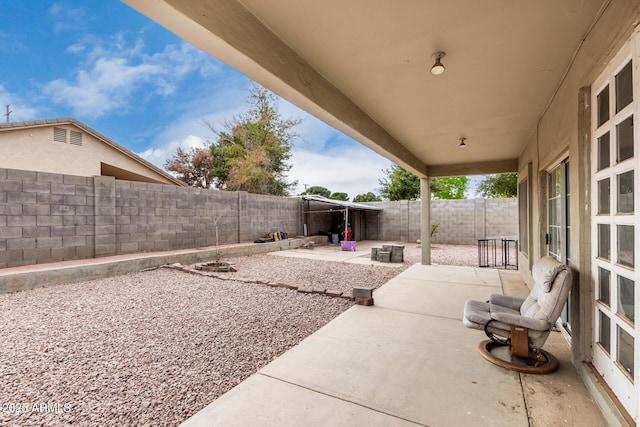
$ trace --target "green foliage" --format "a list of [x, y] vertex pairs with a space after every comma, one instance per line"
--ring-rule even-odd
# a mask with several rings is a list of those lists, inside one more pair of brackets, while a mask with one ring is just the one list
[[464, 199], [466, 190], [467, 189], [468, 179], [466, 176], [457, 176], [453, 177], [433, 178], [430, 181], [430, 187], [433, 199]]
[[[420, 180], [417, 176], [397, 165], [393, 165], [390, 169], [383, 170], [388, 176], [379, 180], [380, 187], [379, 192], [382, 197], [391, 201], [400, 200], [408, 200], [420, 198]], [[464, 199], [468, 181], [468, 177], [462, 176], [460, 177], [432, 178], [429, 183], [432, 198], [437, 199]]]
[[356, 203], [363, 202], [375, 202], [382, 201], [382, 199], [373, 193], [372, 192], [368, 192], [363, 194], [358, 194], [358, 195], [354, 197], [352, 201]]
[[439, 224], [431, 224], [431, 230], [430, 237], [434, 237], [438, 235], [437, 234], [439, 229]]
[[300, 123], [300, 119], [283, 119], [276, 108], [276, 96], [255, 83], [249, 91], [249, 111], [224, 123], [225, 131], [218, 132], [209, 124], [209, 128], [219, 137], [211, 144], [212, 168], [211, 174], [216, 178], [216, 188], [233, 191], [244, 191], [261, 194], [286, 195], [297, 183], [288, 183], [285, 174], [292, 168], [288, 162], [291, 156], [292, 141], [299, 136], [294, 132], [294, 128]]
[[344, 201], [349, 201], [349, 198], [347, 193], [341, 192], [333, 192], [329, 197], [330, 199]]
[[476, 191], [486, 198], [511, 198], [517, 196], [517, 173], [504, 173], [506, 174], [488, 175], [478, 184]]
[[416, 199], [420, 197], [420, 180], [417, 176], [397, 165], [393, 165], [388, 169], [384, 169], [383, 172], [387, 175], [385, 178], [379, 179], [379, 193], [383, 198], [391, 201]]
[[329, 198], [331, 194], [331, 191], [324, 187], [320, 186], [311, 186], [304, 192], [300, 194], [303, 195], [319, 195], [324, 197]]

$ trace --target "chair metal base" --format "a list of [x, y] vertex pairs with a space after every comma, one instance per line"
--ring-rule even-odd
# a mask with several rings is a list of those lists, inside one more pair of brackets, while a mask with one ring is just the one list
[[537, 353], [530, 350], [527, 358], [513, 356], [511, 353], [511, 347], [490, 340], [486, 340], [479, 343], [478, 350], [483, 357], [490, 362], [503, 368], [519, 372], [534, 374], [547, 374], [556, 371], [559, 366], [558, 360], [551, 354], [543, 350], [538, 350]]

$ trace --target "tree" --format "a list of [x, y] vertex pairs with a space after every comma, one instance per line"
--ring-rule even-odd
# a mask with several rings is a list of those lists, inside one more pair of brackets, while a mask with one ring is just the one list
[[469, 177], [463, 176], [457, 176], [455, 177], [432, 178], [430, 181], [430, 187], [433, 199], [464, 199]]
[[412, 173], [397, 165], [392, 165], [391, 168], [385, 169], [382, 171], [387, 175], [385, 178], [379, 179], [380, 188], [379, 189], [379, 194], [384, 198], [392, 201], [416, 199], [420, 197], [420, 179]]
[[324, 197], [329, 198], [331, 194], [331, 191], [324, 187], [320, 186], [311, 186], [304, 192], [300, 194], [303, 195], [319, 195]]
[[478, 185], [476, 191], [486, 198], [511, 198], [517, 196], [517, 173], [504, 173], [506, 174], [487, 175]]
[[344, 201], [349, 201], [349, 198], [347, 193], [341, 192], [333, 192], [329, 197], [330, 199]]
[[356, 203], [363, 202], [377, 202], [383, 200], [378, 196], [373, 193], [373, 192], [369, 192], [362, 194], [358, 194], [358, 195], [354, 197], [352, 201]]
[[[420, 198], [420, 180], [417, 176], [397, 165], [394, 165], [389, 169], [382, 170], [387, 174], [387, 177], [379, 180], [380, 187], [379, 192], [382, 197], [391, 201], [398, 200], [408, 200]], [[444, 178], [434, 178], [430, 179], [430, 189], [432, 197], [436, 199], [462, 199], [466, 190], [468, 179], [467, 177], [448, 177]]]
[[288, 162], [291, 156], [292, 143], [298, 136], [293, 129], [302, 121], [298, 119], [283, 119], [275, 106], [277, 100], [276, 96], [261, 86], [254, 84], [249, 91], [249, 111], [224, 123], [225, 131], [217, 132], [212, 125], [207, 123], [209, 127], [218, 137], [216, 141], [211, 143], [210, 150], [212, 158], [212, 174], [216, 179], [216, 188], [233, 191], [246, 191], [251, 193], [281, 195], [287, 195], [298, 182], [287, 182], [286, 173], [292, 168]]
[[188, 152], [179, 147], [176, 154], [165, 162], [165, 169], [176, 173], [178, 179], [190, 186], [202, 188], [210, 188], [214, 180], [211, 170], [212, 166], [212, 157], [210, 151], [205, 148], [193, 148]]

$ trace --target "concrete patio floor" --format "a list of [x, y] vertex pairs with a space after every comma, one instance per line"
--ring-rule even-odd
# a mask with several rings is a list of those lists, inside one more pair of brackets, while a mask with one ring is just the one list
[[363, 265], [373, 265], [393, 268], [397, 268], [400, 264], [375, 261], [371, 260], [371, 249], [375, 247], [381, 247], [385, 244], [392, 244], [388, 242], [367, 240], [355, 242], [356, 246], [356, 251], [342, 251], [340, 245], [330, 244], [317, 246], [312, 250], [301, 248], [267, 253], [267, 255], [310, 259], [358, 264]]
[[484, 336], [481, 332], [464, 328], [461, 322], [463, 304], [468, 299], [485, 299], [492, 293], [527, 294], [528, 290], [517, 272], [465, 267], [414, 265], [374, 292], [375, 306], [354, 306], [186, 421], [182, 426], [408, 426], [412, 425], [435, 426], [603, 426], [608, 424], [588, 393], [571, 362], [567, 340], [559, 333], [552, 333], [545, 347], [560, 359], [560, 369], [553, 374], [542, 376], [522, 374], [502, 369], [484, 360], [475, 349]]

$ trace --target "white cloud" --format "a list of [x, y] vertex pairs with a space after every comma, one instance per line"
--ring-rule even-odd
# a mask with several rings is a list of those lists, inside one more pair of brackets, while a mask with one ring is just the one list
[[5, 122], [7, 118], [3, 116], [6, 112], [6, 105], [10, 105], [10, 109], [11, 113], [9, 118], [11, 122], [31, 120], [38, 118], [39, 113], [38, 109], [30, 105], [24, 100], [17, 95], [8, 91], [0, 84], [0, 112], [2, 115], [2, 119], [0, 122]]
[[375, 192], [379, 186], [378, 179], [383, 177], [383, 170], [391, 165], [390, 161], [356, 142], [353, 142], [331, 152], [319, 153], [298, 149], [293, 150], [292, 162], [293, 166], [289, 173], [289, 180], [298, 180], [298, 188], [296, 193], [304, 192], [304, 185], [313, 186], [323, 186], [333, 192], [346, 192], [351, 199], [357, 195], [368, 192]]
[[206, 146], [206, 142], [204, 138], [193, 135], [189, 135], [180, 140], [173, 140], [165, 144], [155, 148], [150, 148], [142, 152], [137, 154], [146, 160], [163, 169], [167, 160], [174, 156], [178, 148], [181, 148], [187, 151], [193, 148], [202, 148]]
[[86, 14], [84, 9], [67, 7], [60, 3], [54, 3], [49, 7], [48, 12], [52, 19], [54, 32], [59, 33], [64, 31], [85, 29], [86, 23]]
[[167, 159], [173, 157], [178, 148], [188, 149], [207, 146], [207, 140], [215, 139], [215, 135], [205, 123], [210, 123], [217, 130], [223, 130], [225, 121], [239, 114], [245, 110], [245, 102], [246, 90], [237, 86], [221, 88], [214, 93], [195, 100], [189, 105], [182, 105], [181, 110], [185, 112], [164, 128], [157, 130], [157, 135], [147, 150], [137, 154], [159, 167], [163, 168]]
[[[219, 66], [215, 60], [183, 41], [180, 46], [168, 45], [160, 52], [150, 55], [144, 53], [144, 43], [140, 38], [131, 45], [128, 44], [123, 34], [118, 34], [106, 42], [94, 39], [89, 39], [83, 43], [76, 43], [66, 48], [69, 53], [87, 53], [83, 66], [76, 70], [74, 79], [57, 79], [45, 84], [44, 91], [55, 103], [70, 107], [75, 115], [81, 117], [98, 117], [110, 112], [122, 113], [126, 112], [133, 97], [144, 89], [146, 96], [153, 94], [165, 97], [173, 93], [189, 73], [198, 72], [203, 76], [218, 72]], [[92, 45], [90, 49], [86, 48], [88, 44]]]
[[68, 105], [73, 109], [75, 115], [97, 117], [102, 115], [106, 112], [118, 109], [126, 109], [129, 98], [136, 89], [137, 85], [162, 72], [157, 66], [146, 64], [141, 64], [133, 66], [129, 65], [124, 58], [100, 58], [93, 66], [91, 70], [79, 70], [73, 83], [63, 79], [58, 79], [50, 82], [45, 86], [45, 91], [56, 103]]

